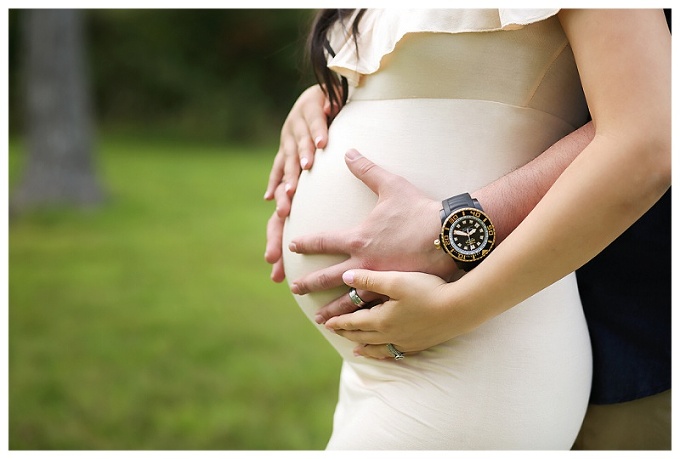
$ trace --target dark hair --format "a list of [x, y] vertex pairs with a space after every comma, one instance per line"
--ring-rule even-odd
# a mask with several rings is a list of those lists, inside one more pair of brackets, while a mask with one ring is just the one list
[[[327, 52], [333, 57], [336, 53], [329, 45], [328, 34], [333, 25], [340, 21], [344, 21], [353, 14], [354, 9], [325, 9], [319, 11], [314, 18], [308, 40], [308, 55], [317, 81], [328, 95], [332, 107], [340, 108], [346, 103], [348, 92], [347, 81], [344, 77], [340, 77], [327, 67]], [[358, 35], [358, 24], [365, 11], [361, 9], [350, 26], [355, 42]]]

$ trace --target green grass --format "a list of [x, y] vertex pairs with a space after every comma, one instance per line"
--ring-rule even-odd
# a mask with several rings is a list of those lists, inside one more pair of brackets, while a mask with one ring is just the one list
[[[253, 149], [108, 139], [100, 143], [99, 170], [108, 192], [108, 202], [98, 210], [42, 210], [10, 219], [9, 231], [9, 449], [183, 449], [266, 450], [323, 449], [330, 433], [332, 414], [336, 400], [340, 359], [302, 314], [285, 286], [269, 281], [269, 266], [263, 260], [266, 221], [274, 206], [261, 200], [274, 151]], [[10, 184], [17, 181], [22, 159], [21, 144], [10, 143]]]

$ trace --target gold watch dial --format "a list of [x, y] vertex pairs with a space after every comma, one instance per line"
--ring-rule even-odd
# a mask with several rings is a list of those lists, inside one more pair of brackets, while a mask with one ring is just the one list
[[495, 242], [495, 228], [486, 214], [476, 208], [460, 208], [448, 216], [442, 227], [440, 236], [441, 244], [445, 251], [456, 260], [464, 262], [474, 262], [485, 258], [493, 247]]

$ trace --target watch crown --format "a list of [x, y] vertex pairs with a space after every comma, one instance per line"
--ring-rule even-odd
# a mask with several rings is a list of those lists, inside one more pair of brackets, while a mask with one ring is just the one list
[[437, 249], [441, 249], [441, 244], [439, 239], [436, 239], [434, 242], [435, 248]]

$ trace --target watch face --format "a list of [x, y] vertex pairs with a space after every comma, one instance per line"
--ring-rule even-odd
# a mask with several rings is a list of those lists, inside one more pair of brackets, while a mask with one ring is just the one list
[[440, 236], [443, 247], [454, 259], [465, 262], [471, 262], [480, 260], [486, 256], [493, 247], [495, 240], [495, 230], [487, 215], [475, 208], [463, 208], [457, 210], [449, 215], [442, 228], [442, 232]]

